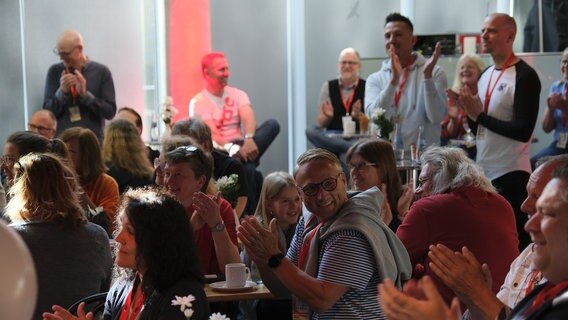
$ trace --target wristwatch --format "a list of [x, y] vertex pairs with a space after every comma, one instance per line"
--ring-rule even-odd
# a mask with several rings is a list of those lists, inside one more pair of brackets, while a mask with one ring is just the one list
[[244, 135], [245, 139], [250, 139], [254, 138], [254, 133], [248, 133]]
[[268, 261], [268, 266], [271, 268], [275, 268], [279, 266], [284, 258], [285, 258], [285, 255], [281, 252], [278, 253], [270, 257]]
[[220, 232], [224, 230], [225, 228], [225, 226], [223, 220], [221, 220], [221, 221], [217, 223], [212, 227], [210, 228], [211, 230], [211, 232]]

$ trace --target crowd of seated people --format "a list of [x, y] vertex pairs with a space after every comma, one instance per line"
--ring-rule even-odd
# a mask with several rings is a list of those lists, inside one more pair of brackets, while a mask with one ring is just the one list
[[[238, 309], [227, 309], [233, 319], [357, 319], [455, 319], [464, 307], [470, 319], [552, 319], [568, 315], [568, 275], [563, 253], [568, 246], [567, 157], [562, 155], [547, 161], [530, 174], [526, 145], [539, 110], [530, 103], [541, 89], [533, 69], [510, 51], [517, 27], [507, 15], [491, 14], [483, 24], [483, 47], [495, 62], [486, 71], [477, 55], [464, 55], [459, 59], [454, 87], [447, 89], [445, 72], [438, 64], [440, 44], [429, 59], [411, 49], [415, 41], [411, 20], [395, 12], [386, 17], [384, 35], [388, 59], [369, 81], [359, 78], [359, 55], [352, 47], [340, 53], [339, 77], [324, 84], [318, 116], [318, 136], [331, 123], [338, 126], [344, 109], [355, 121], [380, 109], [400, 127], [406, 148], [412, 146], [422, 125], [428, 145], [437, 144], [437, 138], [461, 138], [469, 127], [482, 151], [474, 161], [461, 149], [430, 146], [420, 156], [418, 187], [402, 184], [391, 142], [375, 137], [362, 137], [343, 143], [343, 150], [312, 148], [299, 155], [293, 173], [278, 171], [259, 177], [258, 162], [278, 134], [279, 124], [271, 119], [258, 126], [249, 96], [244, 91], [228, 86], [229, 68], [225, 55], [216, 51], [205, 56], [201, 67], [206, 87], [190, 101], [189, 118], [175, 122], [160, 151], [149, 149], [142, 141], [142, 117], [132, 108], [122, 107], [111, 122], [115, 109], [113, 81], [105, 66], [88, 60], [79, 33], [67, 31], [59, 38], [57, 50], [63, 61], [49, 69], [45, 109], [32, 114], [27, 131], [14, 132], [5, 141], [2, 159], [1, 217], [24, 238], [36, 265], [39, 292], [33, 319], [91, 319], [81, 304], [77, 316], [66, 310], [71, 304], [89, 295], [107, 291], [104, 319], [205, 319], [220, 306], [207, 303], [204, 289], [205, 273], [224, 277], [226, 264], [243, 262], [251, 268], [253, 280], [264, 282], [276, 299], [241, 302]], [[564, 78], [552, 87], [543, 127], [556, 130], [554, 148], [566, 149], [565, 122], [567, 57], [565, 51], [561, 66]], [[222, 194], [216, 180], [234, 175], [238, 178], [234, 199]], [[527, 198], [517, 209], [519, 194], [511, 195], [512, 186], [526, 188]], [[505, 160], [495, 165], [491, 151], [506, 141], [499, 153]], [[179, 308], [192, 295], [191, 315]], [[517, 210], [530, 217], [522, 230]], [[105, 105], [104, 115], [92, 110]], [[113, 254], [116, 272], [111, 276]], [[516, 160], [513, 151], [523, 149]], [[525, 248], [528, 235], [534, 241]]]

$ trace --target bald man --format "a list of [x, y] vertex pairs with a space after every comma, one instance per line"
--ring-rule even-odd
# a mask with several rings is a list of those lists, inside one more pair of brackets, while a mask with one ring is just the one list
[[48, 70], [45, 87], [43, 109], [53, 112], [58, 122], [57, 134], [70, 127], [83, 127], [91, 129], [101, 140], [103, 136], [105, 120], [109, 120], [113, 118], [116, 112], [115, 92], [113, 81], [110, 70], [104, 65], [91, 60], [85, 55], [82, 36], [75, 30], [67, 30], [60, 35], [54, 53], [59, 56], [61, 62], [53, 65]]
[[28, 124], [28, 131], [36, 132], [45, 137], [49, 139], [54, 139], [57, 127], [57, 121], [54, 115], [51, 111], [47, 110], [37, 110], [32, 116]]
[[541, 86], [537, 73], [525, 62], [513, 53], [513, 44], [516, 33], [516, 24], [513, 18], [505, 14], [493, 13], [485, 19], [481, 33], [483, 51], [490, 54], [494, 63], [483, 72], [478, 83], [478, 94], [474, 95], [464, 85], [459, 94], [459, 101], [468, 116], [471, 128], [476, 135], [477, 156], [476, 161], [481, 166], [500, 194], [507, 199], [515, 211], [517, 228], [520, 242], [519, 246], [520, 252], [532, 241], [524, 228], [528, 216], [520, 210], [521, 204], [527, 195], [525, 188], [531, 172], [530, 158], [531, 138], [538, 115]]

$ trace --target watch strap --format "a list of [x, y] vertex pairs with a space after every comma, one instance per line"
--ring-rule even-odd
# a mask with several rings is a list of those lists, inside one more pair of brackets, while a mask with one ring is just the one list
[[279, 266], [284, 258], [285, 258], [285, 255], [281, 252], [278, 253], [272, 256], [268, 259], [268, 266], [271, 268], [275, 268]]

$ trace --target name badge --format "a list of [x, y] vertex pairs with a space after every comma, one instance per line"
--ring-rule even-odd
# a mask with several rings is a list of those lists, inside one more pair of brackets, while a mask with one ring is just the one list
[[484, 140], [486, 135], [486, 128], [482, 126], [478, 126], [476, 138], [478, 140]]
[[80, 111], [78, 106], [73, 106], [69, 108], [70, 120], [72, 122], [76, 122], [81, 120], [81, 116]]
[[559, 138], [558, 143], [557, 141], [556, 147], [560, 149], [565, 149], [568, 143], [568, 132], [561, 132]]

